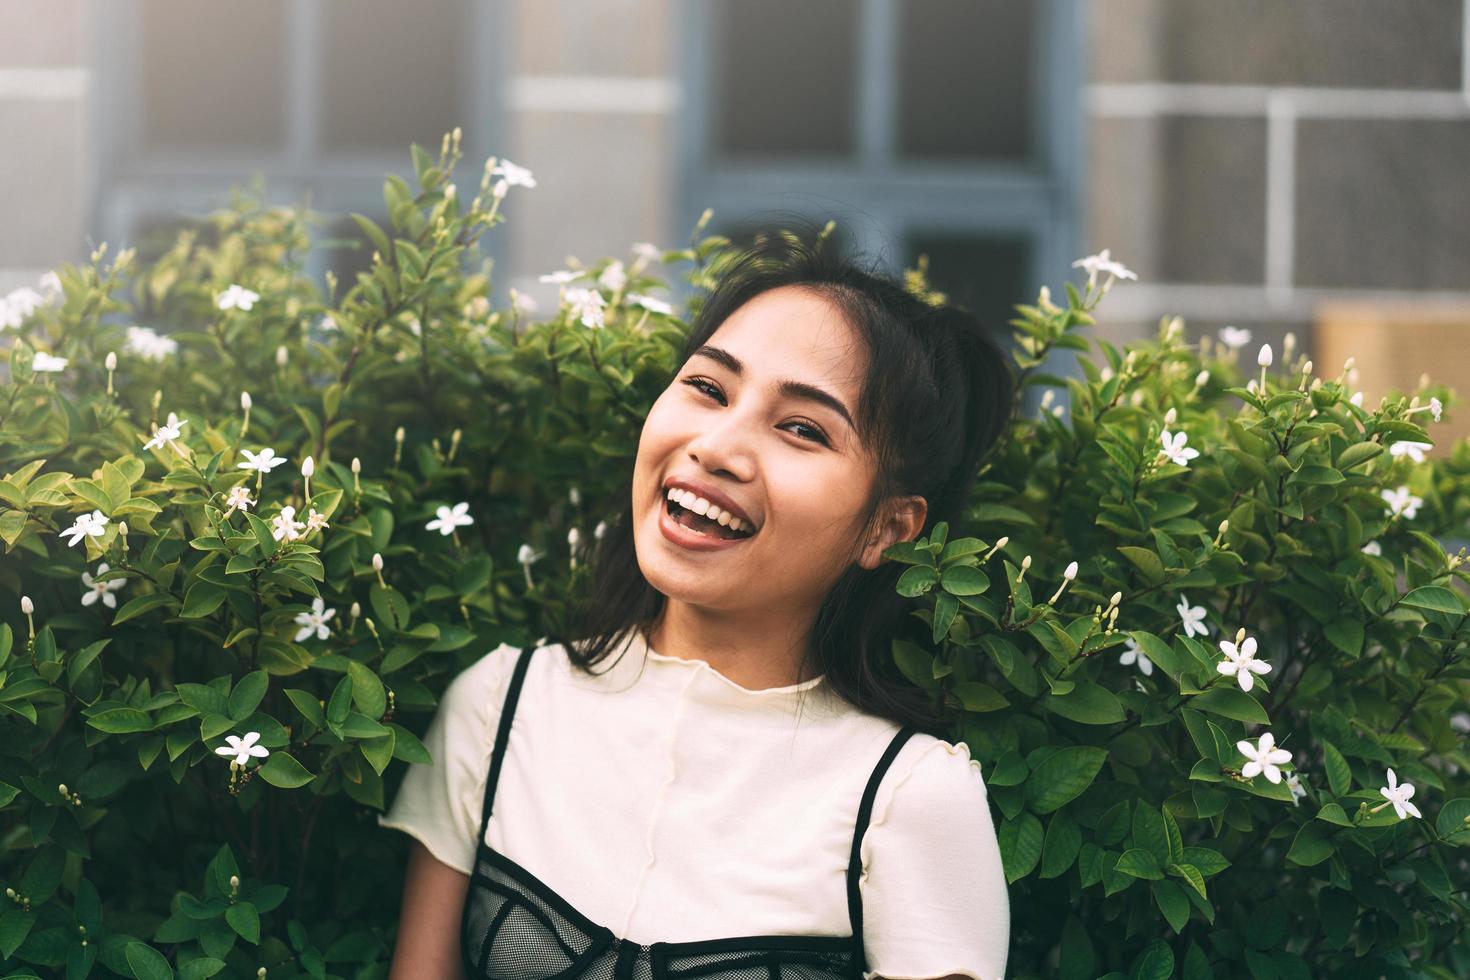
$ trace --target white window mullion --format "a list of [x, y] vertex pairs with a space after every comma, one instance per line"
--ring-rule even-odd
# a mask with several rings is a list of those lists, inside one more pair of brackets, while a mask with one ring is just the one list
[[859, 13], [857, 66], [859, 89], [856, 105], [860, 168], [868, 175], [890, 172], [893, 164], [896, 91], [896, 53], [898, 44], [894, 0], [861, 0]]

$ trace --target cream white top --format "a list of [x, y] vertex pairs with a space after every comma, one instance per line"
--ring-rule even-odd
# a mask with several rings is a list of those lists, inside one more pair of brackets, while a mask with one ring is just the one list
[[[851, 935], [845, 879], [862, 792], [899, 725], [861, 711], [830, 692], [823, 677], [787, 687], [748, 690], [702, 661], [660, 655], [635, 628], [624, 646], [586, 673], [572, 665], [560, 643], [542, 647], [532, 656], [518, 703], [486, 836], [487, 844], [528, 869], [587, 917], [633, 943], [680, 942], [749, 935]], [[1003, 978], [1009, 943], [1009, 899], [980, 765], [967, 748], [919, 732], [905, 743], [879, 786], [860, 854], [867, 979], [924, 980], [958, 974], [981, 980]], [[474, 865], [484, 789], [500, 713], [519, 649], [502, 643], [449, 683], [424, 739], [436, 765], [410, 764], [390, 809], [377, 822], [413, 834], [440, 861], [468, 875]]]

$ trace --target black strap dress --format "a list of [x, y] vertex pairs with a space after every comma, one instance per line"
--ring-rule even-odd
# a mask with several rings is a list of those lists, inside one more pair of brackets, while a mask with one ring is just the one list
[[536, 876], [486, 843], [486, 832], [518, 696], [535, 646], [523, 648], [512, 674], [498, 728], [485, 789], [476, 858], [461, 917], [461, 957], [466, 977], [472, 980], [568, 980], [582, 977], [597, 980], [782, 980], [860, 980], [867, 967], [862, 938], [861, 870], [860, 848], [881, 779], [914, 729], [906, 726], [898, 731], [872, 771], [859, 807], [846, 879], [851, 936], [764, 935], [670, 943], [634, 944], [615, 936], [608, 928], [590, 920]]

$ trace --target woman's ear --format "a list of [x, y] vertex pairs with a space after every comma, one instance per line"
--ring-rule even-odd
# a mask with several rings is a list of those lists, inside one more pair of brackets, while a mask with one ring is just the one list
[[927, 514], [927, 502], [925, 498], [915, 495], [887, 500], [882, 509], [882, 516], [876, 528], [865, 542], [858, 560], [860, 565], [867, 570], [875, 568], [881, 563], [883, 551], [900, 541], [912, 540], [917, 537], [924, 525]]

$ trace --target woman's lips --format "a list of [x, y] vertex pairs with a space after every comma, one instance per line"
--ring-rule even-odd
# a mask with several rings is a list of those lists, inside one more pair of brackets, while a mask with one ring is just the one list
[[660, 498], [658, 502], [658, 518], [659, 528], [664, 537], [672, 543], [689, 550], [704, 551], [714, 551], [738, 545], [750, 539], [745, 537], [728, 539], [698, 532], [677, 522], [669, 513], [667, 498]]

